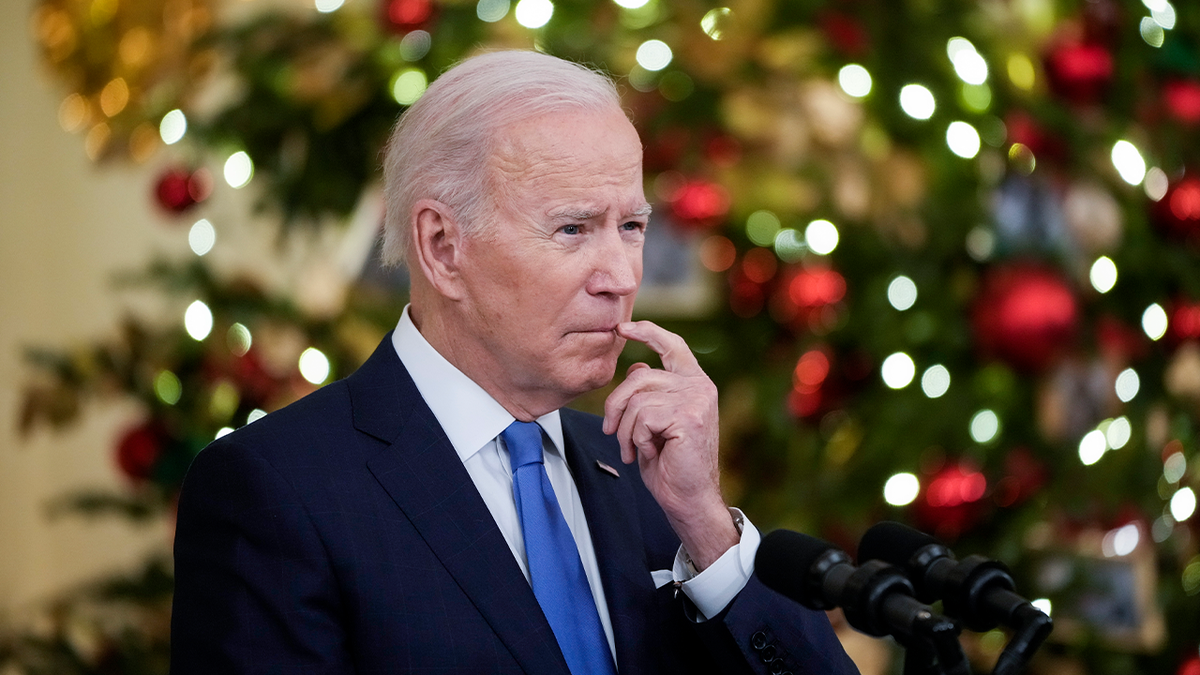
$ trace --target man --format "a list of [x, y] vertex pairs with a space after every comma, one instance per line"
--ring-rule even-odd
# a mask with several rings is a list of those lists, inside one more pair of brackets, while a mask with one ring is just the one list
[[[178, 516], [172, 670], [176, 673], [608, 673], [740, 672], [855, 673], [823, 614], [810, 612], [766, 589], [751, 574], [759, 532], [723, 503], [718, 486], [716, 392], [682, 339], [649, 322], [630, 322], [650, 208], [642, 190], [641, 144], [608, 79], [572, 64], [532, 52], [498, 52], [470, 59], [440, 77], [398, 123], [385, 164], [387, 258], [406, 261], [412, 276], [411, 301], [395, 330], [356, 374], [215, 442], [198, 456], [185, 481]], [[628, 339], [643, 342], [661, 356], [663, 369], [637, 363], [608, 398], [603, 419], [562, 409], [570, 401], [611, 381], [620, 350]]]

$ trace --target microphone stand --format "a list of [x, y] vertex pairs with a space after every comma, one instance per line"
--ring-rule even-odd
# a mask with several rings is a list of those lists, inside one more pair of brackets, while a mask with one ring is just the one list
[[925, 612], [918, 616], [912, 626], [912, 633], [908, 639], [900, 643], [906, 648], [903, 675], [971, 675], [969, 665], [958, 639], [961, 630], [957, 623], [943, 616]]

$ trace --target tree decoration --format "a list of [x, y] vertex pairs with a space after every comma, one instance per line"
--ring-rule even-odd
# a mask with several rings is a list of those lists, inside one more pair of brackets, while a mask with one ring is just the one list
[[942, 539], [955, 540], [976, 525], [986, 512], [988, 505], [984, 498], [988, 490], [988, 483], [985, 475], [969, 462], [963, 461], [948, 464], [928, 478], [915, 505], [914, 514], [921, 526]]
[[837, 320], [837, 305], [846, 297], [847, 287], [845, 278], [835, 270], [820, 264], [813, 264], [809, 266], [794, 266], [785, 271], [771, 301], [772, 317], [779, 323], [792, 326], [794, 330], [801, 331], [811, 330], [820, 334], [828, 330]]
[[1173, 302], [1169, 313], [1168, 330], [1168, 337], [1176, 344], [1191, 340], [1200, 341], [1200, 302], [1193, 302], [1180, 298]]
[[90, 159], [129, 158], [143, 162], [159, 147], [158, 118], [171, 109], [181, 107], [192, 92], [190, 88], [208, 68], [212, 55], [196, 48], [195, 41], [212, 25], [213, 17], [210, 0], [129, 0], [105, 2], [80, 2], [73, 0], [39, 0], [34, 12], [33, 30], [40, 45], [44, 62], [70, 92], [59, 109], [60, 124], [69, 131], [86, 131], [85, 149]]
[[1193, 126], [1200, 122], [1200, 82], [1193, 80], [1172, 80], [1163, 85], [1162, 96], [1166, 109], [1170, 115], [1183, 124]]
[[392, 32], [403, 34], [423, 26], [429, 21], [434, 11], [434, 6], [432, 0], [383, 0], [381, 5], [384, 25]]
[[212, 177], [206, 169], [192, 171], [182, 168], [173, 168], [165, 171], [156, 183], [154, 192], [158, 205], [171, 214], [181, 214], [189, 210], [198, 203], [204, 201], [212, 191]]
[[702, 180], [686, 180], [669, 196], [671, 209], [677, 224], [687, 229], [707, 229], [718, 225], [729, 212], [730, 200], [728, 192], [719, 184]]
[[116, 448], [116, 460], [120, 469], [127, 477], [136, 482], [143, 482], [150, 479], [154, 474], [154, 469], [163, 452], [167, 439], [161, 424], [152, 421], [135, 426], [124, 433]]
[[1167, 233], [1181, 239], [1192, 239], [1200, 236], [1200, 178], [1189, 174], [1171, 184], [1163, 198], [1154, 207], [1153, 214], [1156, 222]]
[[1044, 267], [1027, 264], [1013, 264], [996, 268], [987, 275], [972, 307], [972, 319], [976, 342], [983, 355], [1000, 359], [1021, 370], [1040, 373], [1069, 348], [1076, 334], [1079, 318], [1078, 303], [1069, 285], [1056, 273]]
[[1046, 72], [1050, 87], [1057, 95], [1074, 104], [1095, 104], [1103, 100], [1111, 87], [1115, 69], [1114, 58], [1109, 48], [1101, 44], [1067, 41], [1052, 47], [1046, 57]]

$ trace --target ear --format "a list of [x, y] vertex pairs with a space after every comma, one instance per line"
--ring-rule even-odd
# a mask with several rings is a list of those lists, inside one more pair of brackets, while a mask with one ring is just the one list
[[459, 299], [462, 291], [461, 271], [463, 262], [463, 234], [450, 208], [441, 202], [430, 199], [422, 199], [414, 204], [412, 214], [413, 252], [417, 266], [428, 281], [440, 294], [450, 299]]

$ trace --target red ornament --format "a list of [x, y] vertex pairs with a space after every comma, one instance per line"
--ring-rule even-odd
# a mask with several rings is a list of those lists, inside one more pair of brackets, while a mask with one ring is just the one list
[[1177, 344], [1190, 340], [1200, 340], [1200, 303], [1192, 303], [1182, 300], [1178, 300], [1173, 304], [1169, 313], [1168, 330], [1168, 336], [1171, 341]]
[[819, 26], [833, 47], [846, 57], [857, 58], [864, 56], [869, 51], [869, 35], [865, 28], [856, 19], [835, 11], [826, 11], [818, 19]]
[[1035, 118], [1023, 111], [1017, 110], [1007, 115], [1004, 120], [1007, 133], [1007, 140], [1012, 143], [1018, 143], [1028, 147], [1039, 161], [1052, 158], [1061, 160], [1067, 155], [1067, 148], [1061, 137], [1047, 131]]
[[1099, 44], [1077, 43], [1066, 43], [1055, 48], [1046, 57], [1045, 62], [1049, 85], [1054, 92], [1066, 100], [1078, 104], [1088, 104], [1100, 102], [1107, 93], [1112, 80], [1115, 68], [1113, 55], [1107, 48]]
[[994, 269], [985, 279], [973, 306], [973, 325], [978, 345], [985, 356], [998, 358], [1023, 371], [1038, 372], [1045, 370], [1071, 343], [1076, 333], [1079, 316], [1078, 304], [1068, 284], [1054, 272], [1028, 263]]
[[670, 195], [671, 208], [677, 223], [688, 229], [705, 229], [718, 225], [730, 209], [730, 198], [728, 193], [721, 185], [701, 180], [686, 181]]
[[1182, 661], [1177, 671], [1176, 675], [1200, 675], [1200, 656], [1193, 654]]
[[163, 209], [173, 214], [180, 214], [188, 210], [196, 204], [206, 199], [211, 192], [212, 183], [210, 174], [203, 169], [193, 172], [180, 168], [173, 168], [166, 171], [158, 180], [155, 187], [155, 196], [158, 203]]
[[154, 468], [164, 448], [166, 437], [160, 425], [152, 421], [130, 429], [123, 435], [116, 448], [116, 461], [123, 473], [131, 479], [137, 482], [148, 480], [153, 474]]
[[426, 23], [433, 13], [433, 5], [432, 0], [384, 0], [382, 4], [383, 14], [383, 22], [387, 28], [397, 33], [405, 33], [420, 27]]
[[1164, 103], [1168, 112], [1179, 121], [1191, 126], [1200, 123], [1200, 83], [1192, 80], [1177, 80], [1166, 83], [1163, 88], [1162, 94]]
[[792, 326], [794, 330], [801, 331], [807, 329], [817, 333], [824, 333], [836, 323], [838, 316], [838, 304], [845, 296], [847, 289], [844, 277], [834, 269], [814, 265], [806, 267], [794, 267], [784, 272], [771, 300], [772, 317], [779, 323]]
[[960, 462], [945, 467], [929, 478], [914, 506], [914, 514], [921, 529], [930, 530], [939, 538], [954, 539], [978, 523], [988, 505], [984, 498], [989, 487], [986, 478], [977, 468], [966, 462]]
[[1200, 178], [1193, 176], [1186, 176], [1170, 186], [1164, 196], [1154, 207], [1152, 215], [1156, 223], [1169, 234], [1185, 239], [1192, 238], [1200, 238]]
[[830, 374], [831, 360], [824, 350], [817, 348], [807, 352], [800, 357], [793, 371], [793, 386], [788, 398], [788, 406], [793, 415], [800, 418], [810, 418], [816, 416], [823, 411], [828, 395], [826, 384]]

